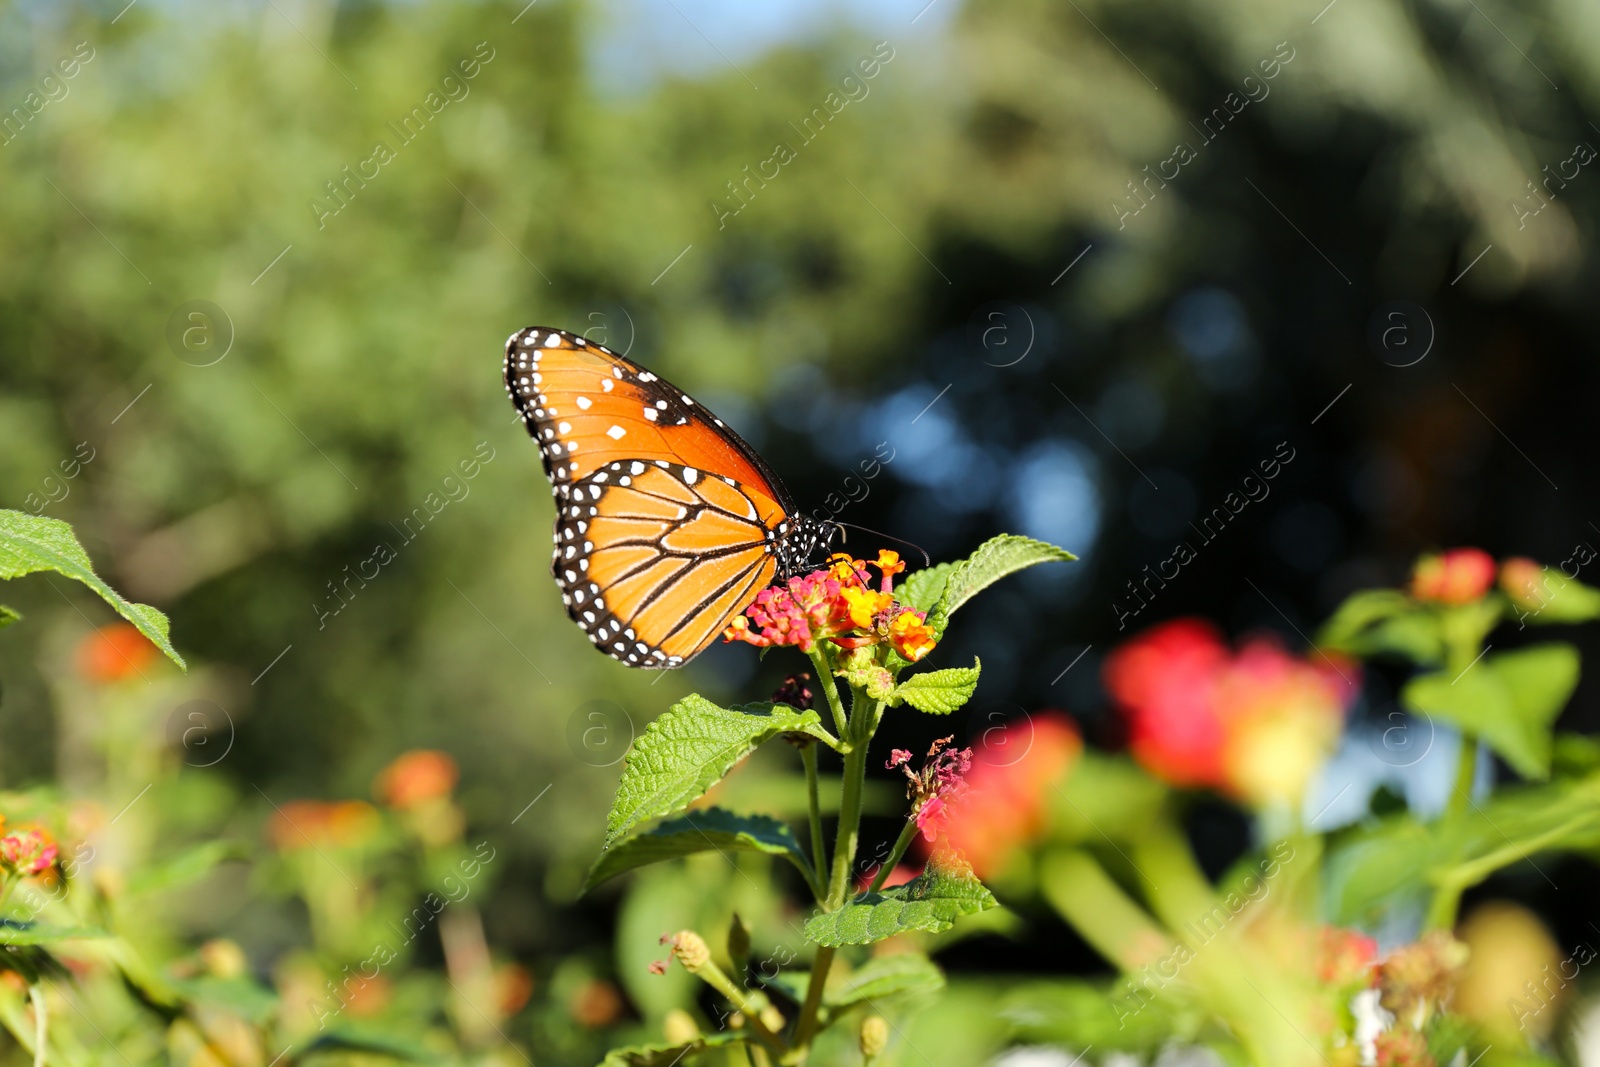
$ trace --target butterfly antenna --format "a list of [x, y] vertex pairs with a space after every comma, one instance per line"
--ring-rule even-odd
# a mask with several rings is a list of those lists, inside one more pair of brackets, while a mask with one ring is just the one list
[[931, 559], [926, 551], [920, 546], [910, 541], [868, 528], [856, 525], [843, 523], [836, 520], [833, 523], [841, 528], [841, 543], [845, 542], [844, 531], [846, 527], [853, 528], [865, 533], [884, 538], [902, 544], [915, 550], [924, 556], [924, 567], [931, 566]]

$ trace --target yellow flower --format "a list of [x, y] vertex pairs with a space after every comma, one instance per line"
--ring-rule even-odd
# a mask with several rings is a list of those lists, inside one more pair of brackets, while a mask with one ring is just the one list
[[850, 620], [853, 626], [862, 630], [873, 630], [875, 617], [892, 606], [893, 600], [891, 594], [875, 592], [864, 588], [851, 587], [842, 589], [841, 594], [847, 604]]
[[924, 624], [924, 615], [918, 611], [906, 610], [894, 618], [890, 626], [890, 640], [897, 653], [910, 662], [918, 662], [932, 651], [937, 642], [934, 632]]

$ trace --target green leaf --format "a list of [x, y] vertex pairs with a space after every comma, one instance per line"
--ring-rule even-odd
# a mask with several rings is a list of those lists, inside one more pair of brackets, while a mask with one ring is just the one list
[[1002, 534], [984, 543], [968, 558], [953, 565], [947, 575], [942, 592], [936, 605], [929, 613], [929, 626], [941, 636], [952, 613], [978, 593], [1006, 576], [1039, 563], [1076, 560], [1076, 556], [1065, 550], [1047, 543], [1016, 535]]
[[817, 913], [803, 927], [807, 939], [824, 946], [873, 943], [911, 930], [939, 933], [952, 927], [956, 919], [998, 906], [996, 901], [963, 861], [932, 860], [922, 875], [905, 884], [879, 893], [862, 895], [836, 911]]
[[1368, 922], [1429, 887], [1456, 880], [1467, 889], [1498, 869], [1532, 859], [1544, 852], [1584, 850], [1600, 847], [1600, 774], [1586, 778], [1502, 789], [1491, 799], [1473, 804], [1458, 815], [1423, 824], [1408, 812], [1393, 815], [1342, 834], [1330, 850], [1327, 863], [1328, 901], [1335, 921], [1342, 923]]
[[901, 603], [924, 612], [931, 612], [943, 594], [949, 575], [959, 565], [951, 561], [910, 573], [895, 592], [895, 596]]
[[718, 706], [693, 693], [654, 721], [633, 745], [626, 758], [616, 798], [608, 820], [606, 848], [645, 821], [683, 811], [760, 744], [783, 733], [804, 733], [837, 747], [837, 741], [821, 725], [816, 711], [800, 711], [783, 704], [752, 704], [725, 710]]
[[69, 525], [63, 521], [42, 516], [33, 516], [14, 510], [0, 509], [0, 579], [12, 579], [43, 571], [53, 571], [81, 582], [98, 594], [180, 667], [186, 669], [186, 664], [170, 643], [168, 619], [156, 608], [127, 601], [96, 575], [89, 557]]
[[945, 986], [944, 972], [921, 954], [904, 953], [880, 957], [870, 960], [839, 983], [830, 985], [824, 994], [824, 1003], [835, 1011], [865, 1001], [877, 1000], [908, 993], [935, 991]]
[[976, 658], [974, 668], [950, 668], [913, 675], [894, 689], [889, 698], [890, 706], [896, 706], [905, 703], [930, 714], [949, 714], [964, 705], [971, 697], [977, 685], [981, 664]]
[[1488, 655], [1453, 678], [1446, 672], [1435, 672], [1412, 679], [1402, 690], [1402, 699], [1409, 708], [1452, 723], [1482, 738], [1522, 776], [1541, 780], [1549, 775], [1552, 751], [1551, 725], [1570, 697], [1579, 677], [1579, 655], [1573, 647], [1559, 642]]
[[586, 879], [583, 893], [621, 873], [642, 866], [705, 851], [731, 852], [735, 851], [756, 852], [785, 856], [812, 882], [813, 876], [811, 865], [790, 828], [778, 820], [762, 815], [740, 815], [718, 808], [709, 808], [667, 821], [648, 831], [629, 838], [603, 852]]
[[1444, 659], [1444, 643], [1436, 614], [1397, 589], [1377, 589], [1357, 592], [1346, 599], [1319, 631], [1315, 643], [1319, 647], [1363, 657], [1382, 654], [1396, 655], [1420, 664], [1436, 664]]
[[36, 945], [67, 940], [94, 939], [110, 937], [109, 932], [93, 927], [70, 927], [51, 924], [4, 919], [0, 921], [0, 945]]
[[1600, 618], [1600, 590], [1569, 578], [1558, 569], [1547, 567], [1543, 569], [1540, 589], [1536, 595], [1543, 601], [1542, 606], [1535, 610], [1525, 611], [1513, 605], [1512, 612], [1519, 623], [1544, 624], [1568, 624], [1589, 621]]
[[248, 849], [236, 842], [220, 841], [209, 841], [189, 849], [167, 862], [140, 870], [129, 878], [125, 888], [126, 893], [135, 894], [187, 884], [203, 876], [220, 863], [230, 859], [246, 859], [249, 855]]
[[1178, 988], [1162, 990], [1162, 995], [1154, 996], [1129, 978], [1109, 984], [1081, 979], [1054, 979], [1024, 985], [1010, 991], [999, 1004], [999, 1012], [1023, 1040], [1151, 1054], [1171, 1043], [1193, 1038], [1204, 1024], [1206, 1014], [1182, 1003]]
[[731, 1031], [720, 1031], [700, 1036], [685, 1044], [653, 1044], [633, 1046], [612, 1050], [598, 1067], [673, 1067], [685, 1059], [689, 1054], [713, 1048], [728, 1047], [742, 1044], [745, 1040], [744, 1036]]
[[0, 629], [20, 621], [23, 615], [5, 605], [0, 604]]

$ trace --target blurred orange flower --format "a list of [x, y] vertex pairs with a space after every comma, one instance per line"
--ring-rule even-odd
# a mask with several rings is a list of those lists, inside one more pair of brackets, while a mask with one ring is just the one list
[[381, 802], [392, 808], [411, 809], [431, 800], [448, 796], [458, 781], [457, 763], [443, 751], [425, 749], [406, 751], [381, 771], [374, 782], [374, 793]]
[[1217, 630], [1202, 619], [1181, 619], [1155, 627], [1118, 648], [1106, 659], [1105, 683], [1126, 717], [1132, 754], [1149, 771], [1173, 785], [1212, 787], [1249, 803], [1297, 802], [1309, 781], [1337, 743], [1346, 709], [1356, 692], [1357, 667], [1349, 662], [1315, 662], [1289, 655], [1273, 637], [1252, 638], [1235, 654], [1228, 649]]
[[375, 975], [371, 978], [357, 977], [353, 984], [347, 978], [345, 987], [348, 997], [344, 1002], [344, 1007], [351, 1015], [368, 1017], [380, 1014], [388, 1005], [392, 998], [392, 986], [388, 979], [381, 975]]
[[620, 1018], [624, 1006], [620, 993], [611, 982], [599, 979], [594, 979], [584, 983], [573, 994], [569, 1003], [569, 1008], [574, 1019], [582, 1026], [592, 1029], [598, 1029], [608, 1026]]
[[1081, 737], [1071, 720], [1058, 711], [1045, 711], [985, 732], [974, 746], [972, 764], [965, 776], [967, 790], [943, 812], [941, 841], [927, 850], [949, 846], [961, 853], [981, 878], [1000, 872], [1017, 849], [1036, 839], [1044, 831], [1051, 790], [1066, 776], [1082, 751]]
[[310, 847], [351, 847], [365, 843], [376, 835], [380, 822], [376, 809], [362, 801], [327, 802], [314, 800], [295, 800], [279, 805], [268, 825], [268, 837], [278, 850], [287, 851]]
[[1465, 604], [1480, 599], [1494, 583], [1496, 568], [1493, 558], [1487, 553], [1477, 548], [1460, 548], [1421, 557], [1414, 566], [1411, 582], [1411, 594], [1417, 599], [1453, 605]]
[[159, 656], [157, 648], [131, 624], [115, 623], [101, 628], [84, 638], [77, 647], [76, 658], [79, 671], [94, 683], [107, 684], [125, 680], [139, 675], [142, 670]]
[[494, 971], [493, 980], [495, 1003], [502, 1018], [511, 1018], [528, 1003], [534, 990], [534, 980], [532, 974], [522, 965], [511, 963], [500, 967]]

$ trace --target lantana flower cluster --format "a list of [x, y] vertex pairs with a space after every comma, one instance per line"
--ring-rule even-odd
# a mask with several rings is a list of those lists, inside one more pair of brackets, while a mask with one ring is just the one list
[[[0, 836], [0, 866], [9, 874], [29, 876], [42, 874], [55, 866], [59, 856], [59, 846], [48, 833], [38, 828], [18, 828]], [[0, 830], [5, 829], [5, 819], [0, 816]]]
[[1271, 637], [1255, 638], [1233, 653], [1212, 625], [1199, 619], [1180, 619], [1155, 627], [1117, 649], [1106, 659], [1105, 682], [1126, 716], [1131, 750], [1137, 760], [1155, 775], [1174, 785], [1213, 788], [1252, 804], [1297, 803], [1314, 773], [1333, 751], [1342, 729], [1344, 713], [1359, 689], [1355, 664], [1303, 659], [1289, 654]]
[[[864, 561], [840, 553], [831, 557], [828, 567], [764, 589], [747, 609], [724, 630], [724, 641], [742, 641], [759, 647], [794, 646], [809, 654], [820, 640], [849, 651], [887, 646], [909, 663], [921, 660], [935, 647], [938, 638], [926, 624], [926, 613], [898, 603], [893, 596], [892, 579], [907, 567], [895, 551], [882, 550], [875, 561]], [[867, 567], [877, 568], [879, 579], [874, 583]]]

